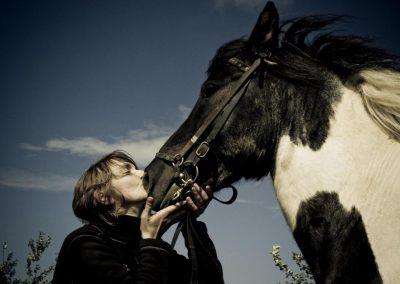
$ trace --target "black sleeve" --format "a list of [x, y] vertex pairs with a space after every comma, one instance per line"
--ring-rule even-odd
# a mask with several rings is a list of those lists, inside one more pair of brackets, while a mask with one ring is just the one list
[[87, 236], [76, 239], [71, 245], [70, 252], [71, 254], [69, 258], [73, 261], [73, 273], [76, 279], [83, 283], [109, 283], [118, 284], [123, 283], [152, 284], [167, 283], [170, 265], [171, 247], [166, 243], [161, 240], [147, 239], [140, 241], [138, 255], [138, 266], [135, 272], [129, 272], [120, 261], [115, 251], [102, 239], [94, 236]]
[[[220, 284], [224, 283], [221, 263], [218, 259], [215, 247], [208, 234], [206, 226], [203, 222], [197, 221], [193, 221], [193, 225], [195, 230], [196, 235], [194, 238], [195, 245], [198, 262], [198, 279], [200, 284]], [[175, 281], [174, 283], [189, 283], [191, 272], [191, 261], [180, 255], [175, 252], [172, 255], [173, 260], [171, 262], [171, 270], [173, 274], [172, 276]], [[185, 241], [186, 248], [189, 248], [187, 232], [184, 228], [182, 231]], [[189, 257], [191, 257], [190, 249], [189, 251]]]

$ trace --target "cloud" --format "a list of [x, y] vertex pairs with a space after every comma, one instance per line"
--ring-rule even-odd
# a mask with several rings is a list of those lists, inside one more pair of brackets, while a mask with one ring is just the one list
[[[144, 165], [151, 161], [155, 155], [156, 151], [160, 148], [172, 132], [172, 129], [164, 127], [159, 127], [148, 123], [143, 129], [137, 129], [129, 131], [124, 136], [111, 138], [111, 142], [92, 137], [60, 138], [49, 139], [42, 145], [34, 145], [27, 143], [19, 144], [22, 149], [35, 152], [41, 151], [56, 152], [65, 152], [72, 155], [92, 157], [94, 159], [118, 149], [127, 151], [140, 165]], [[4, 187], [56, 191], [72, 190], [78, 177], [71, 177], [43, 172], [34, 172], [17, 169], [0, 170], [0, 186]]]
[[23, 150], [34, 151], [66, 152], [73, 155], [81, 156], [85, 156], [97, 158], [114, 150], [118, 149], [126, 151], [132, 155], [132, 156], [139, 164], [144, 165], [151, 161], [155, 154], [168, 138], [172, 132], [172, 129], [164, 127], [159, 127], [151, 124], [142, 129], [137, 129], [129, 131], [125, 136], [114, 138], [110, 141], [103, 140], [93, 137], [59, 138], [54, 138], [47, 141], [42, 146], [34, 145], [27, 143], [21, 143], [20, 146]]
[[178, 110], [180, 114], [180, 118], [183, 120], [185, 120], [189, 115], [192, 109], [188, 107], [183, 105], [179, 105], [178, 108]]
[[248, 6], [253, 8], [258, 7], [260, 7], [265, 4], [265, 1], [263, 0], [214, 0], [216, 6], [219, 7], [224, 7], [230, 5], [237, 6], [235, 7], [244, 6]]
[[[142, 129], [136, 129], [128, 131], [125, 135], [108, 139], [102, 139], [94, 137], [52, 138], [43, 143], [43, 145], [35, 145], [28, 143], [22, 143], [18, 146], [27, 151], [34, 152], [63, 152], [72, 155], [88, 157], [95, 159], [103, 155], [118, 149], [130, 153], [137, 163], [141, 165], [146, 165], [152, 160], [157, 152], [173, 132], [172, 128], [159, 126], [147, 123]], [[72, 190], [77, 178], [64, 176], [50, 173], [36, 173], [28, 171], [16, 169], [0, 170], [0, 186], [6, 187], [57, 191], [68, 190]], [[177, 108], [182, 121], [186, 119], [192, 108], [180, 104]]]
[[0, 186], [4, 187], [30, 189], [50, 191], [72, 191], [73, 187], [76, 182], [77, 178], [48, 173], [36, 173], [28, 171], [17, 169], [7, 169], [0, 172]]
[[[94, 137], [57, 138], [50, 139], [42, 145], [35, 145], [28, 143], [20, 143], [19, 146], [24, 150], [36, 152], [40, 151], [57, 152], [66, 152], [72, 155], [85, 156], [93, 158], [97, 158], [118, 149], [123, 150], [131, 154], [135, 161], [141, 165], [145, 165], [153, 159], [156, 153], [161, 147], [173, 132], [173, 129], [169, 127], [161, 127], [150, 123], [146, 123], [143, 129], [136, 129], [128, 131], [127, 134], [121, 137], [111, 137], [107, 140]], [[184, 121], [188, 116], [192, 109], [184, 105], [178, 105], [179, 120]]]
[[[227, 6], [244, 7], [252, 8], [257, 9], [255, 8], [260, 9], [264, 7], [267, 1], [265, 0], [214, 0], [215, 6], [218, 8], [222, 8]], [[294, 0], [279, 0], [275, 1], [275, 3], [278, 7], [283, 8], [285, 8], [294, 2]]]

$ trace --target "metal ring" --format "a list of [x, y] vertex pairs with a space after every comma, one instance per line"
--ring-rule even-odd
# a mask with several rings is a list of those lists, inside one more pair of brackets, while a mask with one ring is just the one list
[[[189, 168], [191, 165], [195, 170], [195, 177], [193, 178], [191, 178], [194, 183], [197, 179], [199, 175], [199, 171], [198, 166], [193, 164], [191, 161], [186, 161], [184, 162], [180, 165], [182, 169], [187, 168]], [[182, 179], [183, 182], [187, 182], [189, 180], [186, 180]]]
[[174, 156], [172, 164], [175, 167], [179, 167], [183, 164], [184, 160], [184, 158], [182, 157], [178, 154]]
[[[196, 155], [200, 158], [204, 158], [208, 152], [210, 148], [210, 146], [208, 142], [207, 141], [203, 141], [198, 147], [196, 150]], [[201, 150], [203, 149], [204, 149], [202, 153]], [[203, 147], [205, 148], [202, 148]]]

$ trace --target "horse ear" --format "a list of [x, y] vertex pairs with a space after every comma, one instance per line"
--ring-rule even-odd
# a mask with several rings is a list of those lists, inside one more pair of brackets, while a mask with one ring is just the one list
[[252, 50], [257, 49], [261, 47], [265, 47], [273, 49], [278, 47], [279, 39], [279, 15], [277, 10], [273, 2], [268, 1], [266, 5], [263, 10], [259, 16], [256, 24], [252, 32], [248, 41], [249, 46]]

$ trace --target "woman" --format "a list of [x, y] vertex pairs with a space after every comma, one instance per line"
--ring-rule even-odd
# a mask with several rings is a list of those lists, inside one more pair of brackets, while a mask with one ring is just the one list
[[[101, 159], [89, 168], [78, 181], [75, 187], [73, 202], [73, 208], [75, 215], [87, 224], [69, 234], [65, 239], [58, 257], [52, 284], [67, 283], [169, 283], [189, 283], [191, 268], [190, 260], [176, 253], [169, 244], [160, 239], [161, 232], [165, 230], [172, 214], [177, 214], [186, 209], [196, 216], [202, 213], [210, 200], [211, 191], [206, 192], [197, 185], [193, 186], [193, 198], [188, 198], [184, 201], [161, 210], [153, 215], [150, 214], [153, 200], [148, 195], [142, 184], [143, 171], [137, 169], [136, 164], [128, 155], [121, 151], [115, 151]], [[195, 222], [196, 232], [202, 242], [196, 245], [197, 250], [199, 283], [223, 283], [220, 263], [217, 258], [215, 249], [207, 234], [205, 225], [200, 222]], [[187, 237], [184, 231], [185, 243]]]

